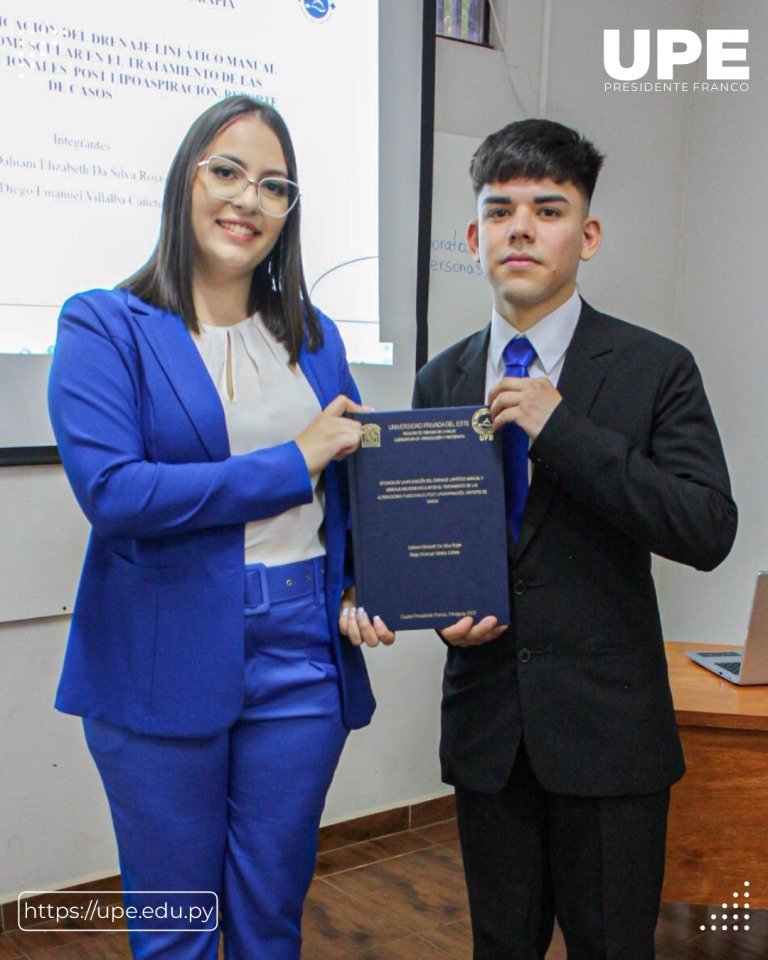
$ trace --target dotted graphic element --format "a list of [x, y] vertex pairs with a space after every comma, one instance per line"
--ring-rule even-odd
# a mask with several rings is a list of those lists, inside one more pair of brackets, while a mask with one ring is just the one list
[[[730, 929], [738, 932], [740, 928], [737, 922], [744, 920], [741, 930], [748, 931], [750, 928], [748, 922], [750, 918], [748, 911], [750, 894], [747, 889], [750, 885], [750, 881], [744, 881], [743, 887], [745, 888], [741, 895], [743, 899], [743, 907], [740, 907], [738, 900], [740, 895], [738, 891], [733, 891], [733, 898], [732, 909], [736, 911], [742, 909], [742, 914], [736, 913], [732, 914], [732, 925]], [[709, 929], [716, 932], [718, 928], [717, 924], [718, 918], [717, 914], [713, 913], [710, 916], [711, 924]], [[723, 921], [729, 921], [728, 913], [723, 913], [720, 919]], [[723, 923], [720, 929], [726, 932], [729, 928], [728, 923]], [[700, 931], [706, 931], [707, 928], [706, 924], [700, 924]], [[722, 903], [722, 910], [728, 911], [728, 903]]]

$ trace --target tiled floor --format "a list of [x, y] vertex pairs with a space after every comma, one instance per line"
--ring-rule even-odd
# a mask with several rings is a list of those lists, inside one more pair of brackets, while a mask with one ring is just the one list
[[[303, 960], [470, 960], [471, 940], [464, 883], [454, 821], [446, 821], [321, 853], [305, 912]], [[704, 906], [664, 903], [657, 932], [657, 959], [662, 960], [764, 960], [768, 955], [768, 911], [752, 911], [749, 931], [701, 932], [700, 926], [709, 922], [711, 910]], [[91, 933], [81, 928], [42, 933], [13, 931], [0, 935], [0, 960], [131, 960], [125, 933]], [[547, 960], [567, 960], [564, 946], [558, 934], [549, 952]]]

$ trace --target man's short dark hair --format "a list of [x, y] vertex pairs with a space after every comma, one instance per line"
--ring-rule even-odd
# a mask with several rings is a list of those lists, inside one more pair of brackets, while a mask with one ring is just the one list
[[584, 195], [588, 203], [591, 199], [604, 158], [590, 141], [571, 128], [547, 119], [527, 119], [512, 123], [487, 137], [478, 148], [472, 159], [470, 173], [476, 196], [488, 183], [502, 183], [513, 179], [552, 180], [557, 183], [572, 182]]

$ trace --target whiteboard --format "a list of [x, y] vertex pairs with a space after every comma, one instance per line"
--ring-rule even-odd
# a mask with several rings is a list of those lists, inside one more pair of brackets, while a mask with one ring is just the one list
[[71, 614], [88, 535], [89, 526], [75, 502], [61, 465], [7, 468], [0, 470], [0, 503], [2, 507], [3, 546], [0, 552], [0, 622]]
[[492, 304], [491, 292], [480, 267], [468, 252], [465, 237], [468, 223], [475, 217], [475, 200], [468, 171], [471, 158], [481, 140], [475, 138], [436, 132], [434, 142], [433, 192], [428, 323], [429, 327], [428, 348], [430, 357], [465, 336], [486, 325], [490, 319]]

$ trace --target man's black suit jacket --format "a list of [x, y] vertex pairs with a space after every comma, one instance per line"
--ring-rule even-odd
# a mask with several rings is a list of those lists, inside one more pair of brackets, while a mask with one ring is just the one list
[[[617, 796], [660, 791], [683, 776], [684, 763], [675, 721], [651, 566], [651, 552], [706, 571], [724, 559], [732, 545], [738, 521], [721, 444], [699, 373], [690, 352], [666, 338], [597, 312], [584, 302], [558, 385], [563, 398], [529, 451], [535, 467], [518, 544], [510, 546], [509, 583], [512, 614], [510, 629], [498, 640], [470, 648], [448, 647], [443, 686], [441, 757], [444, 780], [473, 791], [495, 793], [506, 784], [522, 735], [537, 779], [550, 792], [589, 796]], [[484, 397], [489, 327], [444, 350], [417, 374], [414, 407], [482, 404]]]

